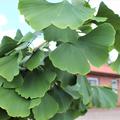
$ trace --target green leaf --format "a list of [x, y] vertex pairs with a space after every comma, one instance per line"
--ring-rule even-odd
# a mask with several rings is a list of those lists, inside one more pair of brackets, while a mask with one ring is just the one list
[[70, 29], [75, 29], [82, 25], [83, 23], [92, 17], [94, 13], [94, 9], [89, 8], [82, 4], [84, 3], [82, 3], [79, 5], [80, 6], [69, 3], [67, 0], [63, 0], [63, 2], [55, 3], [50, 3], [45, 0], [19, 0], [19, 9], [21, 13], [22, 14], [26, 17], [25, 18], [34, 29], [38, 31], [43, 29], [51, 25], [52, 24], [57, 27], [60, 28], [64, 29], [68, 27], [72, 28]]
[[5, 80], [4, 81], [3, 87], [6, 88], [17, 88], [22, 86], [24, 81], [22, 76], [19, 74], [18, 76], [14, 77], [13, 81], [11, 82], [9, 82]]
[[37, 106], [41, 103], [41, 98], [34, 98], [36, 99], [32, 99], [30, 102], [30, 104], [29, 109], [33, 108]]
[[83, 98], [81, 99], [83, 99], [83, 103], [86, 104], [88, 104], [90, 102], [91, 98], [91, 89], [87, 79], [83, 76], [79, 77], [78, 75], [76, 84], [72, 86], [68, 86], [65, 88], [63, 89], [68, 93], [75, 99]]
[[71, 113], [74, 118], [75, 119], [79, 117], [80, 116], [85, 115], [85, 114], [87, 111], [88, 107], [84, 104], [82, 99], [77, 99], [79, 100], [74, 100], [74, 101], [70, 110]]
[[95, 17], [95, 16], [91, 19], [94, 21], [98, 22], [98, 23], [100, 22], [104, 22], [108, 19], [105, 17]]
[[8, 56], [0, 58], [0, 75], [6, 79], [8, 81], [12, 81], [14, 77], [15, 76], [19, 74], [19, 67], [17, 59], [18, 61], [18, 55], [16, 54], [14, 55]]
[[43, 97], [48, 90], [50, 89], [51, 83], [51, 82], [55, 80], [56, 74], [54, 72], [48, 71], [42, 71], [36, 70], [32, 72], [29, 72], [25, 75], [24, 82], [22, 87], [16, 89], [16, 92], [22, 96], [26, 98], [30, 98], [28, 97], [32, 98]]
[[83, 75], [88, 73], [90, 71], [89, 62], [93, 65], [97, 67], [99, 67], [104, 64], [108, 61], [108, 47], [112, 45], [113, 45], [115, 37], [115, 31], [113, 27], [110, 24], [106, 23], [99, 26], [91, 32], [84, 36], [79, 38], [79, 39], [80, 40], [75, 43], [66, 43], [62, 44], [59, 46], [52, 52], [51, 52], [49, 56], [54, 66], [64, 71], [66, 71], [75, 74], [79, 73]]
[[117, 60], [114, 62], [110, 64], [111, 68], [115, 71], [120, 74], [120, 55], [119, 53]]
[[5, 110], [0, 109], [0, 120], [9, 120], [10, 116], [8, 116]]
[[22, 39], [23, 36], [20, 30], [18, 29], [16, 33], [16, 35], [14, 39], [14, 40], [19, 41], [21, 39]]
[[28, 109], [29, 107], [29, 101], [17, 95], [14, 90], [8, 89], [7, 89], [0, 87], [0, 106], [1, 108], [6, 110], [8, 114], [9, 115], [13, 117], [26, 117], [30, 114], [30, 110]]
[[57, 78], [56, 79], [61, 82], [61, 85], [63, 88], [69, 85], [74, 85], [76, 82], [76, 76], [67, 72], [58, 70], [56, 70], [57, 76]]
[[34, 53], [33, 54], [30, 58], [25, 64], [24, 66], [26, 67], [31, 71], [36, 68], [40, 65], [44, 58], [44, 56], [45, 56], [43, 51], [38, 50]]
[[115, 42], [114, 46], [116, 50], [120, 52], [120, 30], [117, 30], [116, 33]]
[[70, 112], [66, 112], [66, 113], [57, 114], [51, 119], [49, 120], [74, 120], [74, 119]]
[[58, 108], [58, 104], [56, 102], [50, 95], [46, 94], [42, 99], [42, 100], [39, 106], [38, 106], [34, 108], [33, 109], [34, 118], [37, 120], [48, 120], [54, 116], [57, 112]]
[[0, 87], [1, 87], [6, 79], [4, 79], [4, 78], [0, 76]]
[[66, 112], [69, 108], [71, 104], [73, 99], [72, 98], [72, 97], [63, 90], [60, 88], [59, 89], [56, 85], [56, 88], [55, 86], [51, 92], [51, 96], [55, 99], [59, 106], [59, 110], [57, 111], [60, 113]]
[[91, 24], [87, 24], [89, 25], [84, 25], [80, 27], [80, 31], [82, 31], [82, 32], [87, 34], [88, 33], [92, 31], [92, 29]]
[[115, 108], [117, 106], [117, 102], [118, 98], [117, 94], [112, 91], [112, 89], [105, 87], [93, 87], [92, 90], [92, 97], [93, 105], [97, 107], [108, 108]]
[[84, 55], [77, 46], [73, 44], [66, 43], [59, 46], [59, 47], [52, 52], [51, 52], [49, 56], [51, 61], [52, 61], [53, 65], [58, 68], [64, 71], [65, 71], [76, 74], [77, 73], [85, 74], [88, 73], [90, 68], [85, 56]]
[[0, 57], [1, 57], [5, 54], [9, 52], [15, 48], [16, 46], [17, 48], [17, 42], [10, 38], [11, 37], [4, 36], [1, 42], [0, 47]]
[[107, 19], [106, 23], [107, 22], [110, 23], [114, 26], [115, 30], [116, 30], [120, 29], [120, 19], [119, 15], [116, 14], [110, 9], [102, 2], [101, 2], [97, 15], [99, 17], [106, 17]]
[[33, 33], [29, 32], [24, 36], [22, 37], [18, 43], [19, 44], [24, 42], [28, 42], [31, 41], [36, 38], [36, 35]]
[[60, 29], [52, 25], [50, 26], [45, 29], [44, 30], [44, 36], [45, 40], [50, 41], [55, 41], [70, 42], [74, 42], [78, 40], [78, 35], [76, 31], [74, 30], [69, 29], [71, 28], [61, 29]]

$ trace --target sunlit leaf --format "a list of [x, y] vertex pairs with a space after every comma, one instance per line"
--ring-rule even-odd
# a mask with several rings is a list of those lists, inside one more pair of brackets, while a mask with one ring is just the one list
[[73, 29], [75, 29], [82, 25], [85, 21], [91, 18], [93, 18], [92, 17], [94, 13], [94, 9], [89, 8], [84, 5], [82, 2], [79, 6], [74, 4], [69, 3], [67, 0], [63, 0], [63, 2], [55, 3], [50, 3], [45, 0], [19, 0], [19, 9], [21, 13], [22, 14], [26, 17], [25, 18], [34, 29], [39, 30], [43, 29], [51, 25], [51, 24], [56, 25], [54, 26], [64, 29], [62, 28], [67, 28], [68, 26]]
[[97, 27], [96, 29], [84, 36], [79, 38], [79, 39], [80, 40], [75, 43], [65, 43], [59, 46], [52, 52], [51, 52], [49, 56], [54, 66], [64, 71], [65, 71], [76, 74], [77, 73], [83, 74], [83, 75], [89, 72], [90, 71], [89, 62], [93, 65], [97, 67], [101, 66], [102, 65], [108, 61], [108, 47], [114, 44], [115, 35], [115, 31], [113, 27], [110, 24], [106, 23]]
[[76, 31], [72, 30], [69, 28], [64, 29], [60, 29], [52, 25], [51, 26], [45, 29], [44, 30], [44, 34], [45, 40], [50, 41], [55, 41], [70, 42], [74, 42], [78, 40], [78, 35]]
[[20, 39], [19, 44], [23, 42], [28, 42], [36, 38], [36, 35], [34, 33], [28, 32], [27, 34]]

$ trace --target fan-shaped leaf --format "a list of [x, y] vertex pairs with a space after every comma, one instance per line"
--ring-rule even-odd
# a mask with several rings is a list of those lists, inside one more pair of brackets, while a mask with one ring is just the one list
[[14, 39], [14, 40], [18, 41], [22, 39], [23, 36], [20, 30], [18, 29], [16, 33], [16, 35]]
[[30, 114], [30, 110], [28, 109], [29, 107], [29, 101], [17, 95], [18, 94], [13, 91], [15, 90], [7, 89], [0, 87], [0, 106], [1, 108], [6, 110], [9, 115], [13, 117], [26, 117]]
[[29, 23], [34, 29], [39, 30], [43, 29], [51, 25], [51, 24], [56, 25], [54, 26], [64, 29], [62, 28], [67, 28], [68, 26], [73, 29], [75, 29], [82, 25], [84, 22], [92, 17], [94, 13], [94, 10], [90, 8], [86, 7], [82, 2], [78, 8], [78, 5], [70, 4], [67, 0], [63, 0], [63, 2], [57, 3], [50, 3], [45, 0], [19, 0], [19, 7], [21, 14], [23, 14], [24, 15], [26, 19]]
[[89, 84], [87, 80], [84, 76], [80, 77], [78, 75], [77, 82], [74, 86], [68, 86], [65, 88], [64, 88], [66, 92], [70, 94], [74, 99], [77, 99], [82, 98], [83, 99], [83, 103], [86, 104], [88, 104], [90, 102], [91, 98], [91, 89]]
[[55, 99], [59, 106], [59, 108], [58, 112], [61, 113], [66, 112], [69, 108], [72, 102], [72, 97], [63, 90], [60, 88], [56, 87], [52, 90], [51, 95], [54, 99]]
[[38, 106], [34, 108], [33, 109], [34, 118], [37, 120], [48, 120], [55, 115], [58, 109], [58, 104], [56, 102], [50, 95], [46, 94], [42, 99], [42, 100], [39, 106]]
[[41, 98], [34, 98], [36, 99], [32, 99], [30, 102], [30, 106], [29, 107], [30, 109], [35, 107], [39, 105], [41, 102]]
[[84, 75], [90, 71], [89, 65], [88, 61], [89, 62], [93, 65], [98, 67], [107, 62], [108, 56], [108, 47], [112, 45], [113, 45], [115, 37], [115, 31], [113, 27], [110, 24], [106, 23], [101, 25], [100, 26], [91, 32], [86, 35], [87, 36], [80, 37], [78, 42], [74, 43], [65, 43], [61, 45], [56, 49], [52, 52], [51, 52], [49, 56], [51, 61], [52, 61], [53, 65], [60, 69], [64, 71], [68, 71], [68, 72], [76, 74], [76, 73], [80, 73]]
[[12, 81], [14, 77], [15, 76], [19, 74], [19, 67], [17, 59], [18, 61], [18, 55], [16, 54], [14, 55], [8, 56], [0, 58], [0, 75], [6, 79], [8, 81]]
[[74, 120], [74, 119], [70, 112], [66, 112], [66, 113], [57, 114], [51, 119], [49, 120]]
[[120, 55], [118, 55], [118, 57], [116, 61], [110, 64], [110, 65], [112, 69], [120, 74]]
[[44, 58], [44, 52], [39, 50], [34, 53], [33, 54], [30, 58], [25, 64], [25, 68], [26, 67], [31, 71], [36, 68], [40, 65]]
[[115, 108], [117, 104], [117, 98], [118, 98], [116, 93], [113, 92], [112, 89], [104, 87], [93, 87], [92, 92], [92, 97], [93, 105], [97, 107], [110, 108]]
[[27, 73], [24, 79], [25, 79], [22, 87], [16, 89], [16, 93], [17, 92], [22, 96], [26, 98], [30, 98], [28, 97], [32, 98], [43, 97], [45, 94], [49, 89], [51, 85], [51, 82], [55, 80], [56, 74], [52, 72], [48, 71], [41, 71], [35, 70], [35, 71]]
[[12, 39], [12, 38], [5, 36], [4, 36], [1, 42], [0, 47], [0, 57], [1, 57], [6, 53], [10, 52], [12, 50], [16, 47], [17, 47], [17, 42]]
[[114, 27], [117, 31], [118, 30], [120, 29], [120, 16], [116, 14], [110, 9], [102, 2], [101, 2], [97, 15], [99, 17], [106, 17], [107, 19], [107, 21], [105, 22], [111, 23]]
[[78, 35], [76, 31], [72, 30], [69, 28], [64, 29], [60, 29], [52, 25], [50, 26], [45, 29], [44, 30], [44, 34], [45, 40], [50, 41], [55, 41], [70, 42], [74, 42], [78, 40]]
[[13, 81], [11, 82], [9, 82], [4, 79], [4, 83], [3, 86], [5, 88], [17, 88], [22, 86], [24, 81], [22, 76], [19, 74], [18, 76], [14, 77]]

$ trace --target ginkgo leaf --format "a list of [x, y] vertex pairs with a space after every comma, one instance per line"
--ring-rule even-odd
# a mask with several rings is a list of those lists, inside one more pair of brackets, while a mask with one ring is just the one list
[[14, 55], [12, 55], [0, 58], [0, 75], [6, 79], [8, 81], [12, 81], [14, 77], [15, 76], [19, 74], [19, 70], [18, 59], [18, 55], [16, 54]]
[[59, 28], [67, 28], [68, 26], [72, 29], [75, 29], [82, 25], [83, 23], [92, 17], [94, 13], [94, 9], [89, 8], [87, 7], [82, 3], [78, 6], [79, 5], [72, 4], [66, 0], [61, 1], [63, 2], [56, 3], [52, 3], [48, 2], [45, 0], [19, 0], [19, 9], [21, 13], [22, 14], [26, 17], [25, 18], [32, 27], [36, 30], [41, 30], [51, 25], [52, 24]]
[[49, 56], [54, 66], [64, 71], [66, 71], [75, 74], [79, 73], [83, 75], [89, 72], [90, 70], [89, 62], [93, 65], [97, 67], [99, 67], [107, 62], [108, 58], [108, 50], [109, 46], [113, 45], [114, 44], [115, 36], [115, 31], [113, 27], [109, 24], [107, 23], [105, 23], [99, 26], [91, 32], [84, 36], [79, 38], [79, 39], [80, 40], [75, 43], [65, 43], [60, 45], [52, 52], [51, 52]]
[[30, 102], [30, 104], [29, 109], [33, 108], [37, 106], [41, 103], [41, 98], [34, 98], [36, 99], [32, 99]]
[[117, 94], [112, 91], [112, 89], [105, 87], [93, 87], [92, 90], [92, 97], [93, 105], [97, 107], [108, 108], [115, 108], [117, 106], [117, 102], [118, 98]]
[[120, 74], [120, 55], [119, 53], [117, 60], [114, 62], [110, 64], [111, 68], [115, 71]]
[[74, 118], [74, 119], [78, 118], [78, 117], [83, 115], [87, 112], [88, 106], [84, 104], [82, 99], [80, 97], [80, 99], [73, 101], [72, 108], [71, 106], [70, 112]]
[[19, 40], [18, 44], [19, 44], [23, 42], [28, 42], [36, 38], [36, 35], [33, 33], [29, 32]]
[[7, 79], [4, 79], [4, 81], [3, 84], [4, 82], [3, 87], [6, 88], [17, 88], [22, 86], [24, 81], [22, 76], [19, 74], [19, 75], [14, 77], [13, 81], [9, 82], [5, 80]]
[[63, 88], [69, 85], [74, 85], [76, 82], [76, 76], [67, 72], [59, 70], [56, 70], [57, 76], [57, 80], [61, 82], [61, 85]]
[[116, 14], [103, 3], [105, 2], [101, 2], [97, 15], [99, 17], [106, 17], [107, 19], [107, 21], [105, 22], [111, 23], [114, 27], [116, 30], [120, 29], [120, 16]]
[[33, 111], [34, 117], [36, 120], [48, 120], [54, 116], [57, 112], [58, 108], [58, 104], [57, 103], [50, 95], [46, 94], [42, 99], [40, 105], [36, 107], [34, 107], [32, 111]]
[[86, 104], [88, 104], [90, 102], [91, 98], [91, 89], [89, 84], [86, 78], [83, 76], [79, 77], [78, 75], [76, 84], [72, 86], [68, 86], [63, 89], [68, 93], [75, 99], [83, 98], [81, 99], [83, 99], [83, 103]]
[[91, 19], [94, 21], [98, 22], [98, 23], [100, 22], [104, 22], [108, 19], [105, 17], [95, 17], [95, 16]]
[[74, 119], [70, 112], [66, 112], [66, 113], [57, 114], [51, 119], [49, 120], [74, 120]]
[[18, 29], [16, 33], [16, 35], [14, 39], [16, 41], [17, 41], [21, 40], [23, 36], [20, 30]]
[[44, 29], [43, 33], [44, 31], [44, 36], [45, 40], [50, 41], [55, 41], [70, 42], [74, 42], [78, 40], [78, 35], [76, 31], [74, 30], [69, 29], [71, 28], [61, 29], [56, 27], [52, 25], [50, 26], [45, 29]]
[[45, 56], [43, 51], [38, 50], [34, 53], [33, 54], [30, 58], [25, 64], [24, 66], [26, 67], [31, 71], [36, 68], [40, 65], [44, 58], [44, 56]]
[[56, 85], [56, 87], [54, 87], [50, 94], [51, 94], [51, 96], [55, 99], [59, 106], [59, 108], [58, 112], [61, 113], [66, 112], [69, 108], [71, 104], [73, 99], [72, 98], [72, 97], [63, 90], [60, 88], [59, 89]]
[[115, 42], [114, 46], [117, 51], [120, 52], [120, 30], [117, 30], [116, 33]]
[[17, 47], [17, 42], [12, 39], [12, 38], [5, 36], [4, 36], [1, 42], [0, 47], [0, 57], [1, 57], [6, 53], [10, 52], [12, 50], [16, 47]]
[[9, 115], [13, 117], [26, 117], [30, 114], [30, 110], [28, 109], [29, 107], [29, 101], [21, 97], [14, 92], [16, 91], [9, 89], [7, 89], [0, 87], [0, 106], [1, 108], [6, 110], [8, 114]]
[[48, 90], [50, 89], [51, 83], [51, 82], [55, 80], [56, 74], [54, 72], [48, 71], [44, 71], [34, 70], [33, 72], [29, 72], [25, 75], [24, 82], [22, 87], [16, 89], [16, 92], [22, 96], [26, 98], [30, 98], [28, 97], [32, 98], [43, 97]]

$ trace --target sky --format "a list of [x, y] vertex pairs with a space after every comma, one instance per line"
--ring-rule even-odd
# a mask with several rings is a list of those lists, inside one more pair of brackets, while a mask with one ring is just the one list
[[[18, 8], [18, 0], [0, 0], [0, 41], [4, 35], [9, 35], [7, 36], [14, 37], [15, 35], [15, 33], [17, 29], [21, 29], [23, 33], [24, 34], [30, 31], [33, 31], [30, 26], [28, 26], [25, 22], [24, 17], [21, 15], [20, 14]], [[90, 0], [90, 5], [91, 3], [92, 7], [97, 9], [101, 1], [105, 1], [103, 2], [116, 13], [120, 15], [120, 0]], [[47, 0], [50, 2], [59, 2], [63, 0], [61, 0]], [[113, 53], [111, 54], [113, 57], [113, 59], [116, 59], [115, 54], [116, 54], [113, 50]]]

